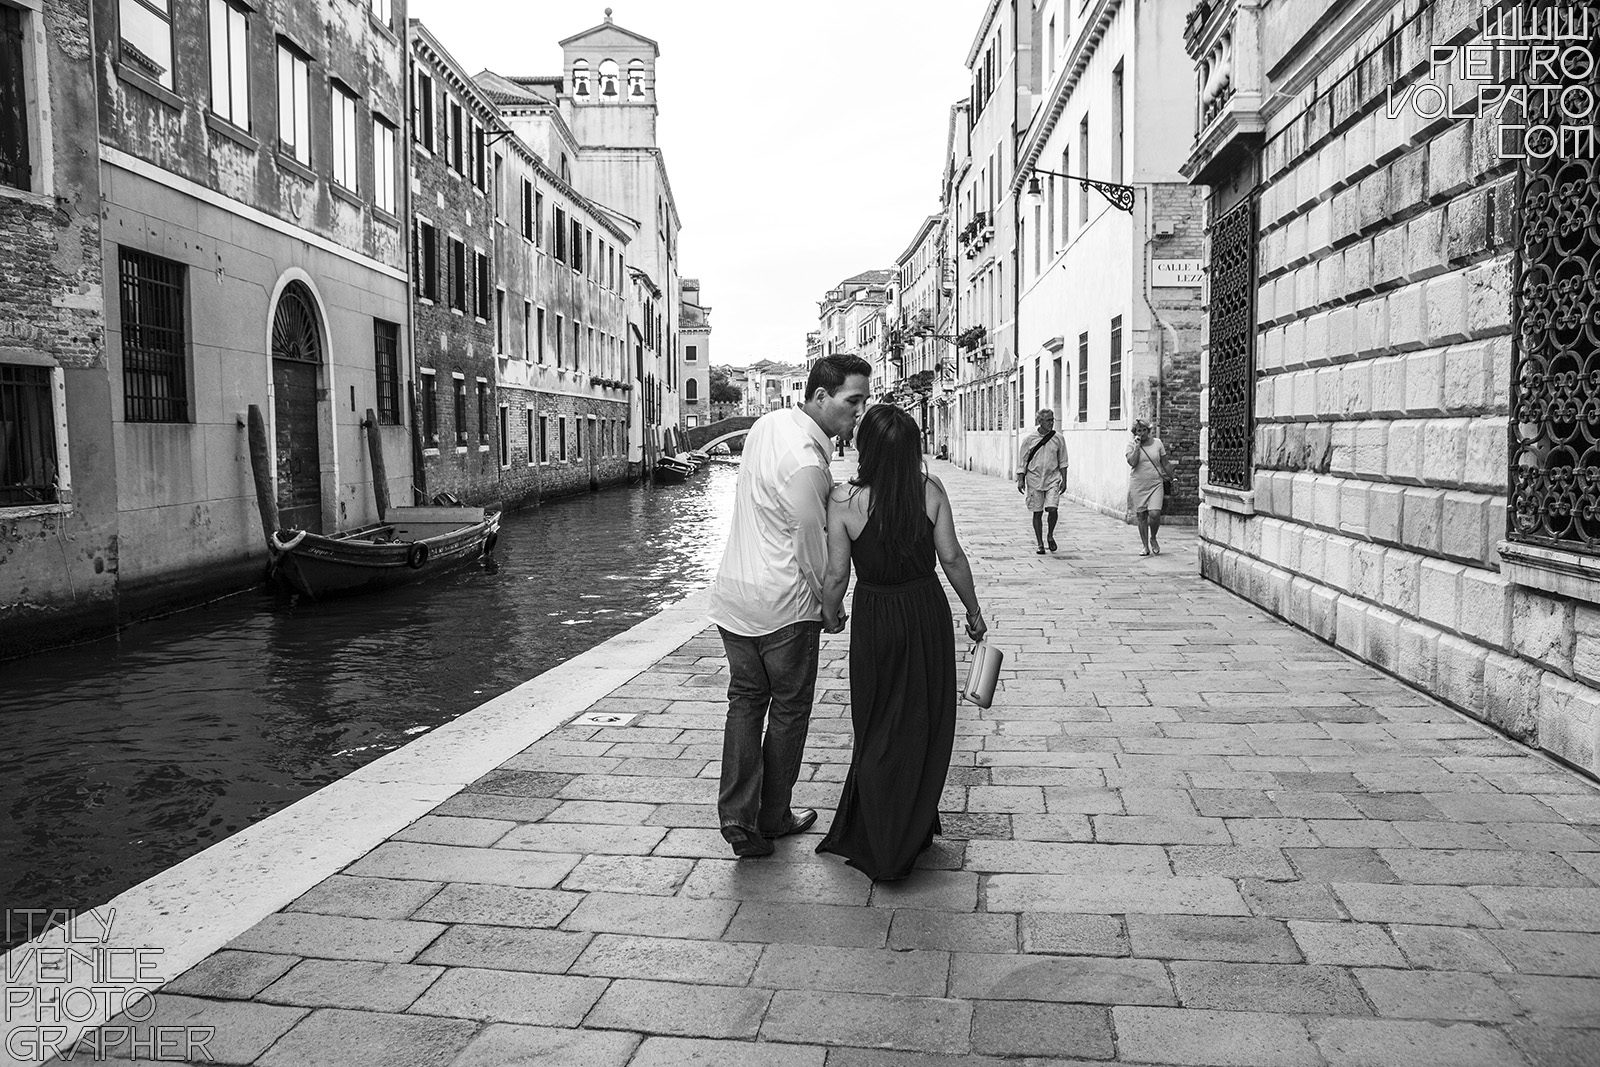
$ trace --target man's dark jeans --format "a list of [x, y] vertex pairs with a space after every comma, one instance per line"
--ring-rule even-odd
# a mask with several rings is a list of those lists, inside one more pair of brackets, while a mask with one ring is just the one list
[[718, 810], [721, 826], [735, 825], [752, 832], [775, 834], [787, 825], [793, 788], [801, 766], [815, 689], [821, 626], [820, 622], [800, 622], [759, 637], [739, 636], [719, 627], [730, 669], [729, 707], [725, 731]]

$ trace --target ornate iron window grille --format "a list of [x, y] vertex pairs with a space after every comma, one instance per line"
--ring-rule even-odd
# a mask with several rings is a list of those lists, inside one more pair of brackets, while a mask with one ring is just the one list
[[1210, 232], [1209, 361], [1208, 481], [1214, 485], [1245, 490], [1251, 488], [1251, 457], [1253, 438], [1254, 359], [1255, 251], [1257, 242], [1256, 203], [1253, 195], [1217, 219]]
[[184, 317], [185, 265], [124, 247], [119, 253], [120, 299], [125, 420], [129, 422], [188, 422], [187, 383], [187, 350]]
[[[1516, 177], [1516, 227], [1512, 309], [1513, 362], [1510, 401], [1508, 538], [1600, 556], [1600, 222], [1600, 161], [1530, 141]], [[1552, 137], [1562, 122], [1557, 103], [1548, 110], [1532, 101], [1525, 121], [1531, 138], [1542, 126]], [[1600, 78], [1583, 79], [1592, 93]]]
[[377, 414], [380, 424], [397, 425], [401, 421], [400, 410], [398, 346], [399, 324], [374, 319], [375, 378], [378, 406]]

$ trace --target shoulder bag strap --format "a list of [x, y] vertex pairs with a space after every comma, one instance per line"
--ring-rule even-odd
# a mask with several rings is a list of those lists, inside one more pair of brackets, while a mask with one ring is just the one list
[[1024, 469], [1028, 467], [1035, 456], [1055, 435], [1055, 431], [1052, 430], [1041, 436], [1040, 440], [1028, 453], [1024, 461]]

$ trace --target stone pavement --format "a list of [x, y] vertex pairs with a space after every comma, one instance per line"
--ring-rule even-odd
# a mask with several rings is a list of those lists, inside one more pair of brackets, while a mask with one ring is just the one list
[[1139, 558], [1133, 529], [1075, 507], [1063, 509], [1059, 554], [1037, 557], [1013, 487], [941, 464], [997, 643], [1011, 651], [1001, 694], [988, 712], [962, 705], [941, 840], [907, 883], [879, 885], [813, 849], [831, 814], [850, 753], [845, 635], [825, 639], [816, 713], [796, 803], [823, 809], [814, 833], [780, 841], [775, 857], [735, 862], [716, 830], [715, 797], [726, 679], [719, 640], [709, 629], [590, 709], [635, 716], [626, 726], [562, 726], [167, 986], [153, 1023], [216, 1026], [209, 1051], [224, 1062], [272, 1065], [770, 1065], [786, 1067], [1120, 1063], [1220, 1065], [1571, 1065], [1600, 1063], [1600, 795], [1591, 784], [1198, 578], [1193, 530], [1169, 530], [1161, 557]]

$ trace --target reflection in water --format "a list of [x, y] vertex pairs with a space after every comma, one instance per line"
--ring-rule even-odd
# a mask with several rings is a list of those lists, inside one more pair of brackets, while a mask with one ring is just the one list
[[6, 739], [0, 755], [0, 909], [92, 907], [494, 696], [617, 634], [708, 581], [725, 542], [737, 466], [712, 463], [685, 485], [601, 492], [506, 516], [494, 558], [423, 585], [329, 603], [293, 602], [256, 592], [131, 628], [115, 638], [0, 664], [0, 727]]

